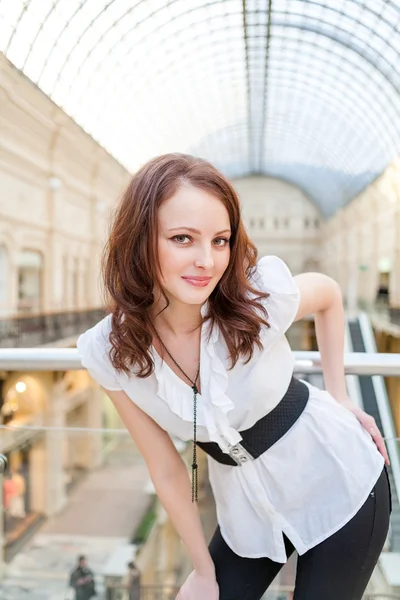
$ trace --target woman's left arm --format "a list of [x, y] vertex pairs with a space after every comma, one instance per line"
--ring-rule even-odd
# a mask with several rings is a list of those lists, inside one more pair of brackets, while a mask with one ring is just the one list
[[326, 390], [341, 404], [353, 413], [373, 438], [379, 450], [385, 459], [387, 465], [389, 461], [384, 441], [373, 417], [367, 414], [350, 400], [347, 394], [343, 359], [344, 349], [344, 333], [345, 321], [341, 289], [337, 282], [325, 275], [318, 273], [304, 273], [293, 278], [300, 292], [300, 301], [295, 321], [309, 315], [314, 315], [317, 341], [321, 357], [322, 367]]

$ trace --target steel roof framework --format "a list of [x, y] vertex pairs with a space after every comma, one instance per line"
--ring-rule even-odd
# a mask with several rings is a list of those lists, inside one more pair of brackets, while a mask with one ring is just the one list
[[151, 156], [168, 151], [188, 151], [208, 158], [232, 178], [252, 174], [266, 174], [288, 180], [302, 188], [327, 216], [333, 213], [373, 180], [400, 151], [400, 0], [115, 0], [0, 0], [0, 50], [126, 167], [133, 170]]

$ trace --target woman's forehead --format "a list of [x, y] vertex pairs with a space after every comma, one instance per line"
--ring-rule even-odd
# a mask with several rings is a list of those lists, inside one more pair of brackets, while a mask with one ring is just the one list
[[172, 227], [188, 226], [198, 228], [195, 223], [205, 225], [212, 221], [229, 226], [229, 215], [227, 210], [221, 199], [218, 198], [207, 191], [193, 186], [181, 186], [174, 195], [163, 203], [159, 210], [159, 218], [162, 225], [168, 225]]

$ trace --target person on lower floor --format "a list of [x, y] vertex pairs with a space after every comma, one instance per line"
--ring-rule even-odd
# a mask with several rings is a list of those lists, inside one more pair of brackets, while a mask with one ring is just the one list
[[76, 566], [70, 576], [69, 584], [75, 591], [75, 600], [89, 600], [96, 595], [94, 575], [90, 568], [88, 567], [86, 558], [84, 555], [80, 555]]
[[124, 595], [124, 600], [140, 600], [141, 590], [141, 576], [140, 571], [134, 562], [130, 561], [127, 565], [128, 571], [126, 576], [124, 579], [124, 587], [126, 588], [126, 592]]

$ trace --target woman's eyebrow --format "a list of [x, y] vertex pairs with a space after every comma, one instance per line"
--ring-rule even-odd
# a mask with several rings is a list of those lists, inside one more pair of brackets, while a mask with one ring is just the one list
[[[168, 231], [182, 230], [183, 229], [190, 231], [197, 234], [201, 234], [202, 233], [198, 230], [197, 229], [185, 226], [180, 226], [182, 227], [177, 227], [168, 229]], [[231, 233], [231, 230], [229, 229], [225, 229], [223, 230], [218, 232], [217, 231], [215, 235], [220, 235], [224, 233]]]

